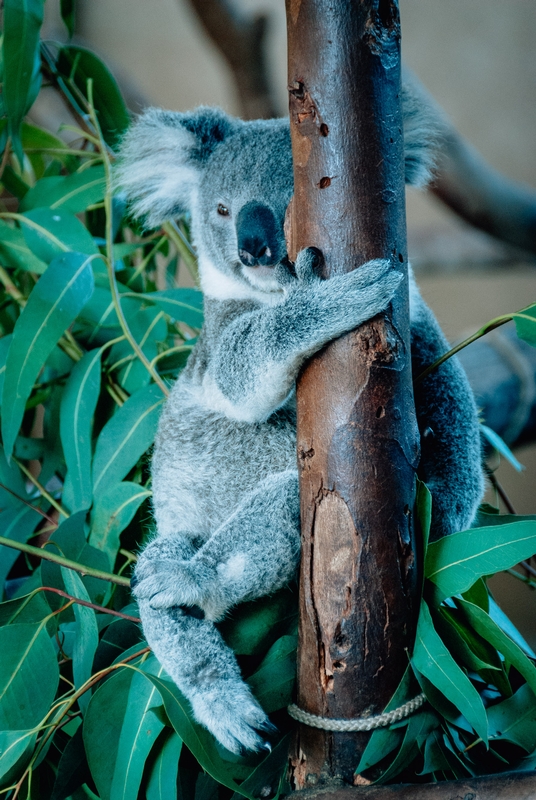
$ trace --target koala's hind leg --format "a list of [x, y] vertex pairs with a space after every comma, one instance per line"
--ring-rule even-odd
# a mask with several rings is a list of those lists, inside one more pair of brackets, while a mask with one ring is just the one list
[[232, 514], [191, 557], [181, 556], [185, 536], [169, 536], [156, 538], [141, 555], [136, 566], [134, 592], [138, 600], [146, 600], [153, 609], [177, 606], [199, 606], [209, 620], [216, 621], [222, 618], [228, 609], [244, 600], [250, 600], [270, 593], [280, 588], [293, 578], [298, 564], [300, 547], [299, 502], [297, 469], [290, 469], [266, 477], [245, 497]]
[[231, 752], [240, 753], [244, 750], [257, 750], [267, 747], [265, 735], [275, 729], [243, 680], [234, 655], [222, 640], [221, 636], [212, 623], [194, 616], [179, 608], [153, 609], [148, 601], [140, 601], [139, 606], [146, 639], [163, 667], [191, 703], [195, 718], [203, 725]]

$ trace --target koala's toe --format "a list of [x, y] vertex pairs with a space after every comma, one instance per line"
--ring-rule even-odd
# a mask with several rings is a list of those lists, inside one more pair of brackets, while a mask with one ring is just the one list
[[324, 261], [322, 252], [318, 248], [310, 247], [303, 250], [298, 254], [295, 265], [295, 269], [298, 279], [304, 282], [310, 282], [318, 279], [318, 276]]

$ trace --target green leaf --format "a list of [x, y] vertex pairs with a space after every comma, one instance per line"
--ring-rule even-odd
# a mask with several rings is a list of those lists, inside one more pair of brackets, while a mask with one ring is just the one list
[[39, 38], [43, 17], [44, 0], [4, 0], [3, 9], [3, 88], [2, 97], [4, 109], [9, 121], [9, 130], [17, 156], [22, 166], [23, 160], [22, 146], [20, 139], [20, 128], [23, 118], [35, 100], [41, 84], [39, 49]]
[[[73, 675], [75, 688], [79, 689], [91, 676], [93, 661], [99, 640], [97, 624], [94, 610], [79, 604], [74, 604], [74, 614], [76, 622], [75, 641], [72, 655], [73, 663]], [[66, 590], [71, 595], [90, 603], [90, 598], [79, 575], [72, 570], [61, 566], [61, 572]], [[78, 704], [81, 710], [85, 712], [90, 700], [90, 689], [78, 698]]]
[[14, 624], [0, 629], [0, 651], [2, 655], [0, 662], [0, 730], [27, 730], [38, 724], [46, 714], [55, 696], [59, 680], [59, 672], [56, 656], [44, 623], [36, 624]]
[[377, 783], [384, 783], [390, 780], [400, 773], [403, 769], [410, 765], [418, 754], [420, 749], [429, 735], [439, 724], [439, 719], [435, 713], [428, 711], [422, 711], [411, 716], [406, 730], [402, 744], [393, 761], [381, 776]]
[[104, 492], [97, 497], [91, 525], [90, 544], [107, 554], [112, 564], [114, 563], [120, 546], [120, 534], [131, 521], [142, 502], [151, 496], [151, 492], [138, 484], [130, 482], [122, 482], [112, 486], [109, 490]]
[[416, 510], [421, 530], [421, 534], [423, 539], [423, 551], [425, 555], [428, 547], [432, 515], [432, 496], [426, 484], [417, 479], [416, 504]]
[[87, 95], [87, 79], [93, 79], [93, 98], [103, 136], [107, 144], [113, 149], [130, 123], [130, 116], [116, 81], [107, 66], [92, 52], [84, 47], [70, 45], [62, 47], [59, 51], [56, 63], [56, 68], [68, 86], [74, 84], [85, 98]]
[[467, 619], [477, 632], [502, 654], [510, 664], [514, 666], [525, 679], [533, 691], [536, 693], [536, 667], [519, 646], [509, 637], [501, 629], [481, 608], [462, 599], [457, 599], [456, 603], [463, 611]]
[[426, 775], [439, 772], [450, 771], [450, 763], [444, 752], [441, 732], [435, 728], [426, 740], [424, 751], [424, 766], [419, 775]]
[[62, 18], [65, 24], [70, 38], [74, 35], [75, 13], [75, 0], [60, 0], [60, 9]]
[[[5, 372], [5, 368], [7, 356], [12, 339], [12, 334], [7, 334], [0, 338], [0, 398], [3, 388]], [[2, 497], [4, 493], [0, 491], [0, 497]], [[3, 457], [3, 450], [2, 452], [2, 459]], [[0, 498], [0, 504], [2, 501]]]
[[288, 791], [283, 791], [288, 760], [290, 734], [282, 738], [270, 753], [240, 785], [240, 792], [233, 795], [232, 800], [237, 800], [241, 796], [258, 798], [269, 797], [273, 800], [277, 800], [281, 794], [287, 795]]
[[15, 622], [19, 624], [40, 622], [52, 612], [46, 600], [45, 592], [39, 592], [35, 594], [31, 593], [27, 595], [1, 603], [0, 604], [0, 627], [11, 624]]
[[148, 674], [147, 677], [158, 690], [162, 698], [166, 713], [174, 729], [204, 770], [213, 778], [220, 783], [236, 792], [252, 798], [249, 794], [245, 794], [230, 775], [229, 768], [221, 757], [214, 739], [206, 729], [199, 725], [192, 719], [188, 702], [180, 692], [176, 686], [169, 681]]
[[[65, 153], [66, 145], [61, 139], [43, 128], [24, 122], [22, 126], [22, 144], [25, 151], [32, 165], [36, 178], [42, 178], [47, 164], [52, 159], [61, 169], [61, 165], [65, 166], [69, 172], [74, 172], [80, 165], [74, 149], [71, 155]], [[35, 152], [40, 150], [58, 150], [54, 153]], [[34, 152], [26, 152], [30, 149]]]
[[160, 704], [159, 692], [144, 676], [129, 669], [122, 669], [106, 681], [96, 692], [89, 705], [84, 723], [84, 740], [90, 768], [102, 800], [130, 800], [137, 797], [145, 762], [153, 745], [164, 726], [151, 709]]
[[463, 594], [463, 598], [477, 605], [485, 611], [489, 612], [490, 597], [485, 580], [480, 578], [465, 592]]
[[63, 502], [71, 512], [90, 508], [92, 501], [92, 485], [91, 462], [92, 457], [91, 440], [93, 417], [100, 392], [101, 374], [101, 349], [96, 349], [85, 354], [81, 361], [75, 365], [64, 388], [61, 402], [60, 423], [60, 435], [67, 468], [67, 472], [64, 484]]
[[479, 578], [511, 567], [526, 558], [530, 558], [536, 551], [536, 521], [528, 520], [504, 525], [489, 526], [456, 533], [430, 544], [425, 561], [425, 576], [437, 585], [439, 600], [467, 591]]
[[103, 201], [106, 189], [105, 173], [103, 165], [97, 165], [67, 176], [55, 176], [42, 178], [27, 192], [20, 204], [20, 211], [26, 211], [40, 207], [47, 207], [54, 211], [60, 210], [69, 211], [74, 214], [85, 211], [88, 206]]
[[37, 736], [37, 732], [32, 729], [28, 730], [0, 730], [0, 784], [4, 785], [8, 785], [15, 781], [26, 766], [33, 750]]
[[164, 396], [156, 384], [141, 389], [129, 398], [106, 424], [100, 434], [97, 442], [93, 466], [93, 487], [95, 496], [122, 480], [139, 459], [149, 448], [153, 442]]
[[173, 730], [166, 735], [162, 746], [149, 772], [146, 790], [146, 800], [177, 800], [178, 763], [182, 747], [182, 740]]
[[452, 609], [441, 607], [434, 621], [439, 634], [451, 653], [456, 656], [456, 660], [470, 670], [477, 672], [488, 669], [499, 670], [497, 663], [499, 659], [497, 653], [493, 658], [493, 651], [481, 638], [473, 635], [468, 627], [461, 624]]
[[524, 466], [518, 461], [508, 446], [504, 441], [497, 433], [487, 426], [481, 423], [480, 428], [481, 432], [494, 449], [499, 453], [519, 472], [524, 470]]
[[[0, 531], [3, 536], [14, 541], [24, 543], [29, 539], [42, 518], [36, 511], [21, 503], [16, 506], [13, 506], [0, 513]], [[3, 587], [10, 570], [20, 554], [17, 550], [4, 546], [0, 546], [0, 587]]]
[[5, 223], [3, 220], [0, 220], [0, 258], [5, 265], [16, 269], [20, 269], [40, 274], [44, 272], [47, 266], [45, 262], [32, 253], [25, 241], [22, 231]]
[[255, 655], [264, 653], [280, 635], [283, 627], [288, 628], [297, 618], [298, 611], [297, 604], [297, 592], [295, 587], [286, 587], [267, 597], [263, 597], [258, 600], [242, 603], [230, 612], [227, 617], [218, 627], [226, 643], [237, 655]]
[[464, 673], [456, 663], [435, 630], [428, 606], [422, 600], [417, 630], [416, 641], [412, 661], [414, 667], [441, 691], [449, 701], [453, 703], [464, 716], [483, 740], [487, 743], [487, 721], [485, 709], [478, 693]]
[[195, 328], [201, 328], [203, 323], [203, 293], [196, 289], [189, 289], [177, 288], [167, 290], [154, 292], [143, 294], [137, 294], [136, 297], [144, 299], [154, 303], [172, 318], [177, 321], [183, 322]]
[[516, 326], [517, 336], [532, 346], [536, 346], [536, 303], [527, 308], [515, 313], [512, 315]]
[[[49, 800], [65, 800], [74, 795], [75, 790], [90, 779], [90, 774], [83, 742], [83, 726], [79, 725], [74, 734], [67, 743], [59, 760], [53, 790]], [[69, 723], [64, 729], [69, 727]]]
[[69, 253], [54, 260], [34, 288], [14, 328], [13, 337], [7, 358], [2, 400], [2, 434], [6, 457], [9, 458], [23, 418], [25, 405], [41, 368], [64, 332], [72, 323], [93, 292], [93, 277], [89, 257], [76, 253]]
[[[404, 732], [401, 727], [383, 727], [374, 730], [356, 769], [356, 774], [359, 774], [378, 763], [402, 743]], [[390, 711], [399, 707], [415, 696], [417, 692], [412, 688], [415, 682], [409, 664], [395, 693], [387, 705], [384, 711]]]
[[[489, 614], [491, 618], [507, 636], [515, 642], [524, 652], [531, 659], [536, 660], [536, 654], [526, 641], [519, 631], [508, 617], [497, 604], [493, 597], [489, 596], [489, 609], [479, 603], [475, 603]], [[466, 593], [462, 596], [470, 602], [476, 602]]]
[[513, 696], [499, 703], [488, 708], [489, 736], [491, 740], [498, 739], [510, 741], [522, 747], [529, 753], [533, 752], [536, 748], [536, 696], [527, 683], [523, 684]]
[[89, 255], [99, 255], [99, 250], [91, 235], [77, 217], [65, 210], [53, 210], [49, 208], [37, 208], [24, 214], [21, 221], [23, 236], [28, 247], [38, 258], [48, 263], [65, 252], [72, 251]]
[[[49, 541], [51, 547], [65, 557], [86, 566], [102, 570], [109, 571], [111, 566], [105, 554], [97, 550], [86, 542], [85, 535], [85, 512], [81, 511], [73, 514], [60, 525], [52, 535]], [[103, 580], [84, 575], [82, 581], [92, 602], [102, 605], [105, 597], [110, 589], [110, 584]], [[66, 590], [59, 565], [44, 560], [41, 565], [42, 584]], [[51, 607], [55, 610], [65, 603], [64, 599], [51, 594], [47, 596]], [[69, 619], [69, 610], [62, 615], [62, 619]]]
[[296, 660], [297, 636], [285, 636], [278, 640], [270, 649], [257, 671], [250, 676], [247, 681], [260, 704], [268, 714], [285, 707], [292, 702], [293, 691], [296, 679]]
[[[157, 355], [159, 342], [165, 341], [167, 334], [167, 324], [164, 314], [153, 307], [138, 309], [133, 316], [126, 312], [127, 322], [134, 338], [149, 361]], [[118, 380], [122, 387], [130, 394], [150, 382], [151, 377], [145, 366], [139, 360], [129, 342], [125, 340], [112, 347], [109, 359], [109, 364], [123, 363], [119, 370]]]

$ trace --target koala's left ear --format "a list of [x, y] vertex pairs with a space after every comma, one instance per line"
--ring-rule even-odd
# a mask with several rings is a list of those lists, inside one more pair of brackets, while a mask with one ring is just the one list
[[404, 138], [405, 173], [405, 182], [410, 185], [423, 187], [431, 180], [436, 159], [439, 135], [437, 120], [429, 104], [425, 103], [425, 98], [414, 88], [411, 82], [412, 76], [406, 69], [402, 86], [401, 101], [402, 107]]
[[114, 170], [114, 185], [116, 190], [124, 192], [134, 215], [143, 218], [148, 227], [156, 227], [191, 208], [192, 199], [207, 159], [232, 130], [234, 121], [219, 109], [200, 107], [193, 112], [187, 113], [171, 112], [158, 109], [147, 109], [133, 124], [123, 138]]

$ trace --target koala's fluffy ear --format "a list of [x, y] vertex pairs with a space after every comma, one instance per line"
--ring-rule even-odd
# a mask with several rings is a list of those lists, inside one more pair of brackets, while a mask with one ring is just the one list
[[114, 170], [114, 181], [115, 189], [124, 193], [134, 216], [143, 218], [147, 226], [155, 227], [189, 209], [205, 163], [214, 150], [232, 130], [233, 120], [219, 109], [200, 107], [193, 112], [183, 113], [149, 109], [135, 121], [123, 138]]
[[407, 184], [420, 187], [424, 186], [431, 180], [435, 164], [439, 135], [437, 121], [430, 107], [425, 101], [424, 97], [416, 90], [408, 79], [412, 77], [406, 70], [405, 79], [402, 85], [401, 101], [402, 106], [404, 137], [405, 179]]

